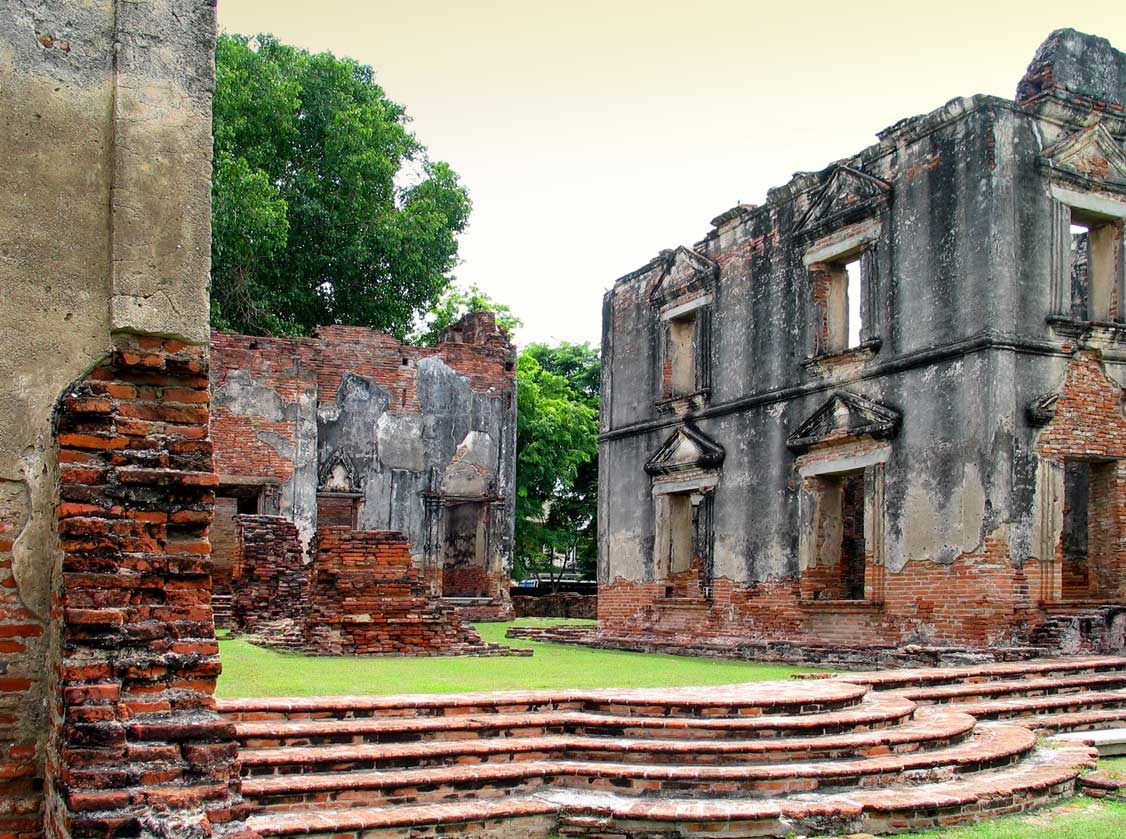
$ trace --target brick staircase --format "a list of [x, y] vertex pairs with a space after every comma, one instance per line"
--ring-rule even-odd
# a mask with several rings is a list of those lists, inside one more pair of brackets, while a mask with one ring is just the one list
[[1090, 658], [954, 668], [875, 672], [710, 688], [509, 692], [482, 694], [222, 700], [219, 708], [235, 725], [241, 748], [243, 795], [257, 808], [250, 825], [264, 837], [416, 839], [435, 836], [537, 839], [557, 834], [569, 837], [739, 837], [860, 832], [884, 833], [964, 822], [1038, 806], [1074, 792], [1078, 774], [1093, 765], [1093, 750], [1085, 742], [1038, 746], [1034, 729], [1052, 731], [1126, 725], [1126, 658]]

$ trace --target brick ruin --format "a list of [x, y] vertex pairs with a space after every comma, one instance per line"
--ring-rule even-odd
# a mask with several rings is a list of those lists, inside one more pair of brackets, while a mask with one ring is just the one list
[[420, 656], [460, 654], [511, 654], [517, 651], [498, 645], [485, 644], [474, 629], [464, 622], [456, 609], [433, 597], [420, 569], [411, 561], [410, 546], [403, 534], [392, 531], [356, 531], [344, 526], [319, 528], [314, 543], [314, 558], [309, 589], [309, 611], [305, 626], [305, 648], [322, 654], [345, 655], [371, 654]]
[[786, 657], [818, 649], [868, 659], [916, 648], [1064, 649], [1122, 649], [1126, 632], [1126, 465], [1122, 435], [1126, 350], [1123, 237], [1126, 208], [1126, 57], [1100, 38], [1060, 29], [1041, 46], [1013, 101], [987, 96], [954, 99], [930, 114], [901, 121], [880, 133], [878, 143], [819, 172], [800, 173], [759, 206], [739, 205], [717, 217], [701, 242], [667, 251], [617, 282], [605, 297], [599, 511], [600, 575], [598, 644]]
[[[320, 411], [322, 374], [295, 355], [226, 366], [217, 389], [207, 327], [213, 3], [190, 0], [76, 4], [13, 0], [0, 14], [5, 40], [0, 131], [12, 189], [0, 191], [0, 284], [7, 294], [0, 401], [0, 837], [19, 839], [467, 836], [748, 836], [931, 828], [1027, 809], [1071, 795], [1095, 756], [1086, 744], [1039, 745], [1034, 732], [1086, 731], [1126, 719], [1126, 659], [1096, 657], [699, 689], [567, 690], [397, 697], [214, 699], [220, 665], [214, 630], [211, 538], [244, 538], [234, 577], [256, 566], [254, 620], [272, 620], [265, 601], [305, 596], [292, 571], [304, 565], [321, 629], [340, 647], [386, 643], [388, 623], [429, 610], [455, 541], [504, 555], [502, 518], [477, 513], [473, 540], [452, 508], [511, 504], [511, 459], [511, 437], [490, 436], [490, 410], [513, 410], [513, 394], [473, 378], [494, 368], [448, 374], [458, 349], [416, 350], [418, 415], [404, 386], [396, 414], [386, 382], [342, 369]], [[848, 167], [889, 184], [872, 202], [817, 198], [807, 299], [840, 310], [840, 238], [863, 210], [880, 220], [866, 254], [864, 324], [891, 301], [918, 316], [902, 331], [895, 320], [840, 358], [816, 355], [799, 385], [725, 403], [727, 381], [679, 394], [709, 355], [730, 348], [741, 301], [770, 308], [776, 280], [708, 315], [743, 258], [748, 282], [764, 259], [795, 268], [786, 226], [835, 175], [802, 177], [765, 209], [719, 221], [716, 236], [661, 263], [707, 268], [686, 301], [666, 282], [656, 298], [679, 303], [646, 334], [677, 338], [656, 367], [671, 388], [652, 427], [614, 424], [631, 405], [620, 377], [605, 419], [603, 504], [622, 498], [627, 453], [648, 476], [655, 510], [619, 503], [614, 516], [652, 515], [664, 530], [633, 534], [651, 570], [630, 576], [627, 530], [603, 539], [602, 574], [616, 567], [603, 625], [652, 632], [654, 616], [706, 640], [771, 627], [805, 640], [837, 623], [847, 639], [928, 630], [928, 640], [1023, 640], [1023, 631], [1073, 644], [1070, 619], [1101, 623], [1108, 642], [1122, 594], [1122, 411], [1119, 309], [1122, 282], [1123, 96], [1105, 80], [1126, 78], [1126, 60], [1102, 41], [1063, 30], [1043, 46], [1014, 104], [979, 98], [899, 127]], [[932, 205], [910, 191], [918, 180], [925, 195], [948, 195], [933, 229], [985, 205], [1024, 248], [998, 248], [1004, 237], [948, 237], [933, 272], [901, 230]], [[778, 532], [727, 528], [738, 505], [748, 513], [800, 513], [788, 554]], [[223, 426], [245, 430], [246, 473], [213, 443]], [[294, 368], [276, 399], [259, 386], [254, 364]], [[935, 193], [925, 182], [953, 165], [966, 192]], [[646, 344], [609, 329], [611, 364]], [[799, 354], [748, 367], [743, 375], [784, 376]], [[936, 283], [951, 311], [933, 312], [932, 290], [908, 278], [917, 270]], [[382, 532], [373, 503], [383, 500], [404, 536]], [[360, 346], [390, 347], [389, 338], [344, 331]], [[928, 503], [958, 504], [955, 519], [928, 517]], [[952, 330], [953, 347], [924, 342], [936, 328]], [[635, 310], [623, 291], [622, 325], [644, 323]], [[760, 254], [740, 236], [766, 226]], [[497, 333], [469, 323], [462, 344]], [[763, 472], [740, 480], [739, 464], [753, 458]], [[731, 577], [734, 555], [758, 576]], [[779, 309], [785, 327], [803, 323], [797, 310]], [[1082, 228], [1072, 260], [1069, 221]], [[653, 574], [654, 544], [669, 566]], [[976, 317], [992, 328], [963, 336]], [[420, 422], [419, 438], [392, 432]]]
[[245, 532], [240, 543], [234, 521], [241, 515], [279, 516], [293, 523], [289, 538], [298, 540], [307, 564], [313, 560], [315, 535], [326, 526], [365, 531], [399, 531], [407, 536], [411, 558], [433, 594], [468, 620], [502, 620], [512, 616], [509, 588], [515, 505], [515, 352], [491, 313], [471, 313], [444, 334], [434, 348], [410, 346], [362, 327], [324, 326], [309, 339], [263, 338], [216, 332], [212, 334], [212, 427], [219, 477], [216, 520], [212, 533], [217, 590], [236, 592], [242, 583], [231, 571], [254, 564], [238, 557], [240, 548], [262, 555], [252, 547], [258, 531]]
[[435, 597], [420, 568], [412, 561], [410, 546], [403, 534], [395, 531], [360, 531], [347, 526], [324, 526], [318, 529], [311, 546], [312, 562], [307, 562], [294, 524], [284, 517], [241, 514], [234, 516], [238, 545], [232, 570], [231, 626], [254, 642], [319, 655], [523, 655], [523, 651], [484, 643], [476, 631], [461, 618], [460, 610]]

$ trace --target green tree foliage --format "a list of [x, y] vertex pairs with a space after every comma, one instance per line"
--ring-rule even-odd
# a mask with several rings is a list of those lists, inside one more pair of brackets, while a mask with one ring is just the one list
[[361, 324], [402, 336], [448, 287], [457, 254], [457, 235], [465, 229], [471, 205], [466, 191], [447, 164], [428, 160], [424, 146], [408, 131], [405, 108], [387, 99], [369, 67], [326, 53], [312, 54], [281, 43], [271, 36], [222, 35], [217, 42], [214, 126], [212, 320], [217, 326], [253, 333], [300, 334], [321, 323]]
[[518, 401], [516, 539], [517, 577], [535, 573], [555, 579], [560, 569], [555, 558], [575, 553], [582, 576], [593, 578], [596, 558], [597, 450], [600, 372], [599, 352], [586, 344], [563, 343], [555, 347], [533, 343], [521, 353], [517, 363]]
[[464, 315], [474, 312], [494, 312], [498, 326], [511, 336], [523, 323], [512, 312], [509, 306], [497, 302], [475, 285], [465, 288], [454, 286], [449, 288], [433, 306], [425, 319], [407, 339], [412, 343], [424, 346], [434, 346], [441, 334], [461, 320]]

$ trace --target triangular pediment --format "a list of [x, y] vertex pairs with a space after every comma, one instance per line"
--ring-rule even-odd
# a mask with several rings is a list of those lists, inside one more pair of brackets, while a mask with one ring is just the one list
[[725, 454], [724, 448], [693, 427], [685, 425], [678, 428], [659, 448], [646, 464], [646, 472], [651, 475], [662, 475], [704, 469], [716, 469], [722, 464]]
[[796, 226], [795, 233], [803, 235], [822, 233], [873, 214], [885, 203], [891, 190], [891, 185], [880, 179], [844, 165], [838, 165], [813, 196], [809, 207]]
[[1126, 186], [1126, 155], [1121, 146], [1100, 122], [1094, 122], [1083, 129], [1062, 139], [1043, 151], [1040, 158], [1051, 171], [1071, 175], [1083, 180]]
[[894, 436], [900, 426], [901, 414], [897, 411], [852, 393], [842, 391], [836, 393], [810, 416], [801, 425], [786, 441], [789, 448], [797, 450], [803, 450], [824, 442], [843, 442], [865, 436], [884, 438]]
[[651, 299], [654, 304], [660, 306], [667, 305], [687, 296], [706, 291], [713, 287], [719, 275], [719, 265], [712, 260], [687, 247], [681, 246], [674, 250], [665, 252], [665, 266], [651, 292]]

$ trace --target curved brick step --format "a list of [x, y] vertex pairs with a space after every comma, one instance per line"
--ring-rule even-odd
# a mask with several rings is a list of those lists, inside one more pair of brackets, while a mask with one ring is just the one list
[[826, 679], [867, 685], [876, 691], [947, 684], [993, 680], [1007, 680], [1126, 670], [1126, 656], [1078, 656], [1065, 658], [1039, 659], [1016, 662], [1006, 662], [958, 667], [912, 668], [872, 671], [842, 672], [829, 675], [819, 674], [800, 674], [794, 678], [800, 681]]
[[676, 739], [702, 739], [756, 736], [763, 737], [812, 736], [889, 728], [909, 721], [917, 705], [909, 699], [889, 694], [867, 694], [859, 704], [842, 710], [823, 713], [787, 716], [766, 715], [731, 718], [714, 718], [622, 716], [575, 711], [408, 717], [362, 717], [357, 719], [281, 720], [235, 722], [236, 735], [245, 748], [372, 743], [396, 743], [477, 737], [528, 736], [571, 733], [581, 735]]
[[774, 795], [826, 791], [863, 786], [921, 783], [1006, 766], [1028, 754], [1035, 745], [1035, 736], [1021, 725], [985, 724], [970, 739], [958, 744], [926, 751], [848, 759], [758, 764], [691, 765], [679, 764], [649, 765], [598, 760], [542, 759], [509, 762], [445, 765], [412, 769], [331, 771], [340, 764], [327, 761], [315, 764], [326, 771], [303, 774], [252, 775], [243, 780], [243, 797], [263, 807], [289, 807], [349, 800], [367, 804], [422, 803], [509, 793], [528, 784], [552, 783], [564, 787], [587, 790], [607, 790], [641, 796], [653, 795], [767, 797]]
[[1126, 725], [1126, 708], [1119, 707], [1085, 712], [1038, 715], [1026, 723], [1022, 718], [1012, 718], [1012, 722], [1028, 725], [1037, 731], [1045, 733], [1086, 731], [1110, 728], [1117, 728]]
[[866, 758], [757, 765], [687, 766], [680, 765], [646, 766], [583, 761], [560, 761], [555, 785], [571, 788], [625, 792], [641, 796], [739, 796], [751, 798], [828, 791], [859, 786], [879, 786], [928, 782], [1009, 765], [1029, 754], [1035, 745], [1035, 735], [1023, 727], [993, 723], [980, 725], [971, 739], [956, 745], [927, 751]]
[[1052, 717], [1064, 714], [1080, 714], [1105, 710], [1121, 710], [1126, 715], [1126, 689], [1120, 690], [1100, 691], [1025, 697], [1016, 697], [973, 703], [958, 703], [957, 709], [981, 719], [1022, 721], [1035, 718], [1037, 724], [1043, 723], [1046, 729]]
[[379, 836], [393, 839], [431, 833], [481, 839], [512, 835], [541, 839], [560, 829], [574, 837], [613, 835], [669, 835], [670, 830], [695, 837], [784, 836], [799, 833], [889, 832], [961, 823], [1036, 807], [1072, 793], [1078, 772], [1094, 765], [1093, 751], [1084, 747], [1068, 747], [1039, 751], [1018, 765], [948, 782], [829, 795], [775, 799], [637, 799], [615, 794], [546, 789], [535, 794], [422, 806], [325, 808], [304, 812], [259, 814], [250, 818], [247, 825], [264, 837], [302, 836], [311, 839], [359, 839], [368, 831], [382, 830]]
[[217, 709], [230, 720], [306, 719], [382, 717], [466, 714], [509, 713], [569, 710], [625, 716], [706, 717], [734, 717], [773, 714], [815, 714], [852, 707], [862, 701], [868, 687], [840, 681], [826, 680], [780, 684], [763, 682], [695, 688], [681, 688], [518, 691], [452, 694], [421, 694], [394, 696], [349, 696], [221, 699]]
[[713, 837], [819, 835], [830, 833], [889, 833], [953, 825], [1030, 809], [1072, 794], [1078, 773], [1094, 763], [1091, 750], [1073, 748], [1056, 750], [1039, 749], [1035, 756], [1017, 766], [962, 779], [907, 788], [898, 787], [841, 794], [761, 800], [734, 799], [703, 801], [692, 799], [638, 799], [612, 794], [587, 794], [551, 789], [535, 796], [557, 804], [564, 815], [559, 822], [569, 836], [594, 836], [608, 825], [623, 836], [659, 834], [674, 825], [685, 835], [705, 839]]
[[1086, 691], [1112, 690], [1126, 687], [1126, 671], [1114, 671], [1107, 673], [1089, 673], [1076, 675], [999, 681], [989, 681], [896, 689], [895, 693], [921, 703], [958, 703], [978, 701], [1009, 696], [1042, 696], [1080, 693]]
[[[248, 827], [263, 837], [303, 836], [312, 839], [359, 839], [362, 832], [381, 830], [381, 839], [416, 836], [415, 830], [430, 826], [451, 828], [461, 824], [461, 831], [448, 830], [446, 835], [485, 837], [492, 831], [503, 831], [505, 835], [520, 835], [528, 837], [546, 837], [554, 828], [558, 806], [553, 803], [528, 797], [491, 801], [478, 801], [425, 806], [382, 808], [352, 808], [277, 815], [258, 815], [248, 819]], [[404, 830], [401, 834], [393, 832], [396, 827]]]
[[970, 736], [977, 721], [971, 716], [946, 709], [928, 709], [912, 722], [892, 728], [801, 738], [723, 739], [698, 740], [547, 735], [528, 737], [467, 738], [392, 744], [377, 743], [255, 749], [244, 749], [240, 755], [244, 773], [251, 777], [266, 774], [426, 767], [456, 764], [568, 759], [649, 764], [675, 763], [702, 764], [755, 763], [840, 758], [914, 752], [957, 744]]

